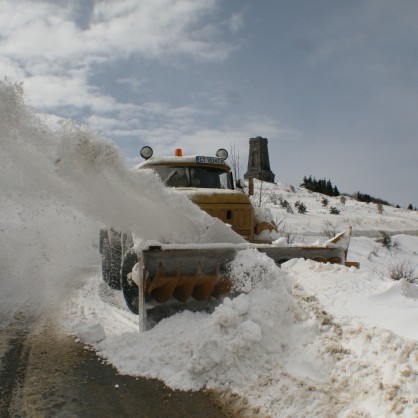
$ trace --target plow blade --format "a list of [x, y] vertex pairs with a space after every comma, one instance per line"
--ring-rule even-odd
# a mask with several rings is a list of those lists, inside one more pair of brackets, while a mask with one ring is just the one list
[[338, 264], [345, 264], [345, 253], [344, 249], [337, 247], [333, 248], [309, 246], [299, 247], [286, 247], [258, 246], [257, 250], [264, 253], [275, 261], [278, 266], [291, 259], [298, 258], [310, 259], [318, 262]]

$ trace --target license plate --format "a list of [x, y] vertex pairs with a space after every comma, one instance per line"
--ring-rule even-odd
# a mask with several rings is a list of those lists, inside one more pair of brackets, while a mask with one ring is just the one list
[[196, 163], [211, 164], [219, 164], [224, 165], [225, 163], [223, 159], [217, 157], [213, 157], [197, 156], [196, 159]]

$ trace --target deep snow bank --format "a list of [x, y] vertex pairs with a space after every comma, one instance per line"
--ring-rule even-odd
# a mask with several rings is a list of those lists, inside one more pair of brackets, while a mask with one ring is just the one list
[[[310, 333], [311, 323], [302, 321], [303, 312], [298, 308], [288, 290], [283, 275], [272, 259], [255, 250], [243, 250], [231, 264], [232, 275], [237, 278], [238, 286], [247, 291], [233, 299], [227, 298], [218, 306], [212, 314], [202, 313], [182, 312], [163, 320], [150, 330], [142, 333], [132, 332], [110, 334], [96, 346], [100, 354], [117, 367], [120, 372], [159, 378], [174, 388], [186, 389], [213, 388], [239, 386], [243, 382], [253, 381], [276, 365], [291, 350], [292, 340], [299, 340]], [[77, 334], [80, 325], [81, 313], [85, 312], [83, 306], [78, 313], [73, 311], [70, 319]], [[80, 303], [69, 302], [75, 305]]]
[[[415, 323], [418, 317], [416, 286], [391, 281], [367, 267], [361, 270], [300, 260], [289, 261], [280, 269], [266, 256], [253, 250], [243, 250], [231, 265], [231, 274], [236, 280], [236, 288], [245, 292], [234, 299], [225, 299], [212, 314], [183, 312], [162, 320], [149, 331], [138, 333], [138, 318], [126, 310], [119, 292], [112, 291], [94, 276], [70, 303], [71, 308], [66, 321], [73, 333], [87, 343], [93, 344], [99, 355], [115, 366], [121, 373], [159, 378], [173, 388], [196, 390], [200, 388], [221, 389], [225, 400], [237, 407], [237, 416], [312, 416], [415, 417], [417, 412], [418, 349]], [[363, 244], [356, 251], [360, 262], [367, 258], [369, 250]], [[96, 330], [93, 336], [84, 337], [79, 331]], [[405, 241], [399, 238], [404, 243], [402, 255], [410, 253]]]
[[408, 339], [418, 341], [418, 328], [415, 323], [418, 319], [417, 286], [404, 280], [398, 282], [390, 280], [370, 271], [352, 268], [348, 270], [345, 266], [318, 263], [311, 261], [291, 260], [283, 265], [283, 270], [291, 272], [292, 276], [296, 278], [307, 293], [315, 296], [327, 309], [332, 315], [338, 317], [341, 324], [348, 323], [358, 326], [364, 323], [386, 329]]

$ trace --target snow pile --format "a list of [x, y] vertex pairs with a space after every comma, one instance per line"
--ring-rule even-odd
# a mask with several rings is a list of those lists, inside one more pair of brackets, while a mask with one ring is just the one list
[[[265, 255], [253, 250], [244, 250], [236, 261], [232, 262], [231, 269], [249, 291], [233, 299], [227, 298], [218, 306], [212, 314], [185, 312], [179, 313], [163, 320], [150, 330], [140, 335], [136, 332], [127, 332], [121, 335], [107, 335], [105, 340], [96, 345], [98, 352], [118, 368], [119, 372], [160, 378], [174, 388], [189, 389], [229, 387], [239, 385], [244, 381], [253, 381], [280, 361], [289, 350], [289, 338], [302, 327], [306, 329], [307, 325], [302, 323], [302, 313], [297, 307], [287, 289], [279, 268]], [[248, 267], [252, 269], [253, 273], [250, 284], [247, 272]], [[78, 333], [78, 322], [72, 325]], [[74, 311], [69, 320], [75, 320]], [[83, 307], [80, 312], [85, 312]]]
[[91, 344], [96, 343], [102, 341], [105, 337], [105, 333], [103, 327], [98, 322], [83, 323], [77, 326], [77, 336], [83, 343], [87, 344]]
[[306, 292], [315, 296], [328, 310], [331, 314], [338, 317], [342, 323], [358, 324], [366, 322], [371, 326], [378, 326], [396, 333], [401, 336], [418, 341], [418, 328], [416, 324], [418, 317], [418, 303], [415, 297], [417, 286], [403, 281], [397, 282], [388, 279], [384, 279], [380, 276], [369, 271], [359, 270], [352, 268], [348, 271], [345, 267], [337, 265], [319, 264], [309, 260], [305, 262], [300, 260], [291, 260], [282, 267], [285, 271], [289, 270], [292, 274], [301, 284]]
[[[235, 288], [243, 293], [233, 299], [227, 298], [211, 313], [185, 311], [164, 319], [147, 332], [137, 333], [138, 318], [127, 311], [119, 293], [107, 288], [99, 277], [94, 277], [69, 304], [73, 307], [67, 318], [67, 325], [77, 335], [80, 318], [91, 319], [104, 327], [106, 337], [93, 345], [99, 355], [115, 366], [121, 373], [158, 378], [173, 388], [188, 390], [207, 388], [222, 390], [222, 399], [236, 410], [236, 416], [362, 416], [415, 417], [417, 412], [418, 350], [416, 328], [418, 305], [415, 296], [416, 286], [402, 281], [396, 283], [369, 269], [357, 269], [293, 259], [279, 268], [265, 255], [250, 249], [240, 251], [229, 269], [235, 280]], [[352, 244], [360, 262], [367, 260], [368, 252], [375, 241], [368, 238], [369, 250], [356, 238]], [[400, 238], [399, 242], [415, 243], [418, 237]], [[404, 243], [401, 255], [413, 253]]]
[[232, 279], [233, 287], [233, 291], [247, 293], [252, 290], [257, 289], [262, 289], [266, 287], [276, 287], [280, 281], [281, 271], [276, 265], [273, 260], [269, 258], [264, 254], [252, 249], [244, 250], [238, 252], [234, 260], [229, 264], [229, 273]]
[[[98, 348], [109, 361], [116, 365], [121, 372], [137, 375], [144, 375], [162, 379], [170, 386], [183, 389], [198, 389], [204, 387], [217, 387], [237, 384], [244, 379], [254, 379], [263, 371], [271, 367], [275, 354], [281, 352], [291, 328], [296, 320], [296, 308], [285, 287], [279, 270], [270, 259], [263, 255], [252, 258], [254, 250], [247, 250], [243, 256], [253, 261], [254, 270], [259, 274], [258, 283], [248, 294], [243, 294], [233, 299], [226, 298], [215, 310], [213, 314], [183, 312], [163, 320], [152, 329], [140, 335], [136, 333], [129, 333], [114, 338], [110, 337], [100, 344]], [[231, 267], [234, 271], [239, 272], [250, 264], [238, 262]], [[117, 350], [121, 345], [127, 349]]]

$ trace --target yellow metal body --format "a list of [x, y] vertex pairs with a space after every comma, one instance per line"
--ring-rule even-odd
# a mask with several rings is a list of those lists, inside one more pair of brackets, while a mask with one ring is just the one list
[[[201, 189], [197, 187], [178, 187], [174, 189], [187, 195], [193, 203], [212, 216], [218, 218], [227, 224], [231, 225], [233, 230], [250, 242], [254, 242], [254, 235], [256, 230], [254, 209], [248, 196], [241, 189]], [[198, 164], [193, 162], [191, 157], [174, 157], [165, 157], [162, 159], [151, 159], [140, 165], [139, 169], [147, 168], [150, 169], [160, 166], [169, 167], [201, 167], [214, 168], [222, 170], [231, 175], [231, 169], [226, 163], [222, 164]], [[259, 226], [256, 233], [260, 233]]]

